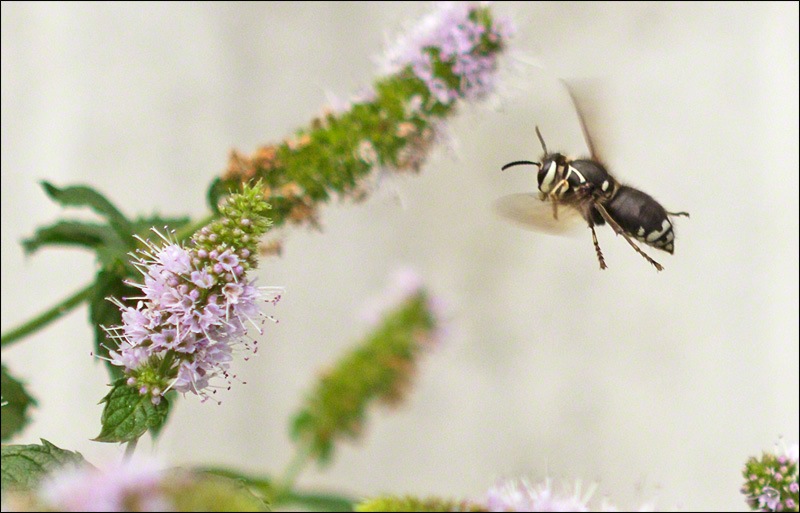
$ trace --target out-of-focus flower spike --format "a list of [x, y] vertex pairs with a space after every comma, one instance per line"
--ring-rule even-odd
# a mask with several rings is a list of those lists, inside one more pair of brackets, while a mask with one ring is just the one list
[[[273, 206], [272, 219], [277, 227], [289, 222], [319, 228], [318, 207], [333, 197], [362, 201], [378, 182], [369, 178], [380, 170], [418, 172], [446, 129], [446, 121], [456, 113], [459, 104], [481, 100], [495, 90], [499, 65], [498, 58], [506, 49], [512, 30], [510, 20], [494, 18], [488, 5], [474, 2], [442, 2], [434, 4], [433, 11], [390, 43], [381, 61], [381, 73], [374, 85], [364, 88], [347, 102], [329, 93], [330, 106], [306, 127], [282, 141], [262, 146], [249, 157], [233, 150], [226, 171], [214, 189], [224, 191], [256, 178], [263, 179], [263, 195]], [[275, 252], [276, 246], [272, 240], [265, 252]]]
[[312, 456], [323, 462], [331, 455], [336, 440], [347, 437], [354, 438], [360, 434], [370, 405], [376, 401], [393, 404], [402, 400], [408, 388], [422, 350], [437, 337], [440, 322], [431, 306], [430, 295], [423, 286], [420, 277], [408, 269], [395, 275], [385, 293], [374, 301], [378, 314], [372, 330], [364, 341], [343, 357], [328, 371], [324, 373], [307, 399], [303, 408], [295, 415], [292, 432], [295, 439], [308, 447]]

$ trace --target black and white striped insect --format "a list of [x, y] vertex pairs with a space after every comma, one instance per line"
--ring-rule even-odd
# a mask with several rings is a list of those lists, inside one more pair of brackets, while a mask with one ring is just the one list
[[630, 245], [659, 271], [664, 268], [644, 252], [632, 239], [672, 254], [674, 250], [674, 230], [671, 216], [689, 216], [687, 212], [668, 212], [651, 196], [633, 187], [620, 184], [608, 171], [599, 158], [572, 90], [567, 87], [579, 119], [591, 158], [573, 160], [559, 153], [549, 153], [538, 127], [536, 131], [544, 153], [540, 163], [524, 160], [511, 162], [503, 166], [502, 170], [519, 165], [532, 165], [538, 168], [538, 196], [533, 194], [514, 194], [503, 197], [496, 201], [495, 207], [499, 214], [508, 219], [538, 230], [557, 233], [565, 231], [574, 226], [569, 219], [559, 219], [559, 205], [567, 207], [567, 216], [577, 213], [589, 226], [601, 270], [607, 268], [595, 231], [595, 225], [609, 224], [618, 235], [622, 235]]

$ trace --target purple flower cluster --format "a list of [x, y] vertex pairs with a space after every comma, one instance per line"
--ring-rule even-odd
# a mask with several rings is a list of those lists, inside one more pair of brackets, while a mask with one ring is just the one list
[[[514, 31], [509, 19], [497, 20], [487, 27], [475, 14], [480, 8], [474, 4], [461, 2], [438, 2], [434, 11], [397, 40], [396, 44], [388, 50], [384, 59], [384, 68], [387, 73], [396, 73], [409, 65], [417, 77], [424, 81], [432, 95], [439, 102], [446, 105], [460, 97], [472, 100], [482, 97], [493, 90], [497, 63], [497, 52], [490, 52], [483, 49], [487, 44], [494, 45], [502, 44]], [[454, 87], [436, 71], [436, 63], [444, 63], [458, 80], [458, 86]]]
[[548, 481], [540, 486], [534, 486], [525, 480], [512, 480], [500, 483], [489, 490], [485, 500], [485, 505], [488, 511], [506, 512], [535, 511], [588, 512], [587, 499], [581, 499], [577, 493], [569, 496], [559, 496], [553, 492]]
[[[136, 307], [126, 306], [116, 299], [112, 299], [122, 311], [123, 325], [105, 329], [111, 338], [117, 340], [117, 349], [109, 351], [111, 363], [125, 368], [129, 386], [138, 387], [143, 395], [151, 394], [153, 404], [158, 404], [162, 395], [171, 389], [184, 393], [192, 392], [207, 399], [211, 378], [223, 377], [230, 383], [228, 371], [234, 349], [239, 346], [253, 353], [257, 353], [257, 341], [247, 339], [247, 328], [250, 324], [261, 334], [262, 330], [257, 322], [272, 318], [261, 313], [257, 304], [260, 299], [275, 303], [280, 299], [280, 289], [267, 287], [265, 291], [244, 280], [245, 265], [251, 250], [221, 247], [211, 250], [182, 247], [159, 233], [165, 243], [159, 245], [140, 239], [147, 247], [133, 263], [143, 275], [143, 283], [128, 283], [142, 291], [139, 301]], [[200, 237], [215, 238], [207, 227], [200, 231]]]
[[[582, 496], [580, 483], [576, 484], [575, 490], [570, 494], [561, 494], [554, 492], [549, 479], [539, 485], [534, 485], [523, 479], [502, 482], [490, 489], [481, 505], [489, 511], [506, 512], [585, 512], [590, 511], [588, 505], [595, 487], [590, 487], [589, 491]], [[601, 507], [601, 511], [617, 511], [613, 506], [604, 501]], [[637, 511], [654, 511], [653, 504], [646, 504]]]
[[164, 475], [160, 465], [154, 460], [135, 458], [101, 471], [87, 464], [78, 467], [68, 466], [61, 468], [43, 481], [38, 494], [47, 506], [56, 511], [172, 511], [174, 507], [163, 492], [161, 482]]
[[800, 507], [798, 496], [800, 489], [798, 482], [798, 444], [793, 444], [787, 447], [782, 440], [776, 447], [774, 452], [764, 452], [760, 458], [749, 458], [746, 464], [744, 472], [745, 482], [741, 490], [745, 494], [748, 505], [753, 509], [759, 511], [799, 511]]

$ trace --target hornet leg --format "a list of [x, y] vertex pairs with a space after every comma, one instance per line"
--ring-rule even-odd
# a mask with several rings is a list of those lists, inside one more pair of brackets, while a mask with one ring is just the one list
[[589, 224], [592, 234], [593, 241], [600, 267], [601, 270], [606, 269], [607, 267], [601, 250], [596, 236], [594, 225], [591, 221]]
[[551, 192], [547, 195], [552, 202], [553, 206], [553, 216], [557, 221], [558, 217], [557, 213], [558, 211], [558, 198], [557, 194], [560, 187], [565, 184], [569, 184], [568, 183], [567, 179], [563, 179], [555, 185], [551, 190]]
[[558, 218], [558, 201], [556, 196], [552, 195], [548, 198], [552, 201], [553, 218], [557, 220]]
[[688, 212], [667, 212], [668, 215], [672, 216], [681, 217], [685, 217], [689, 218], [690, 216]]
[[649, 262], [659, 271], [663, 270], [664, 267], [650, 257], [639, 248], [624, 231], [614, 219], [609, 215], [604, 206], [599, 203], [595, 203], [595, 208], [618, 235], [622, 235], [625, 239], [634, 249], [638, 253], [642, 256]]

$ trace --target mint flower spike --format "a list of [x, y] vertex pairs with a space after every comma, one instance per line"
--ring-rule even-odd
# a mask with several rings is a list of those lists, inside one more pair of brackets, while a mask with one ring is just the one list
[[[143, 283], [127, 283], [143, 291], [141, 296], [121, 299], [106, 298], [121, 309], [123, 325], [103, 328], [116, 346], [109, 349], [110, 363], [124, 368], [128, 386], [137, 388], [142, 395], [150, 395], [153, 404], [158, 405], [166, 392], [173, 390], [183, 393], [192, 392], [207, 401], [218, 387], [210, 382], [220, 376], [230, 385], [236, 376], [229, 373], [233, 352], [239, 349], [256, 355], [259, 341], [247, 335], [248, 326], [254, 328], [259, 335], [263, 334], [262, 326], [267, 320], [278, 322], [273, 317], [263, 313], [258, 306], [259, 301], [277, 304], [283, 292], [282, 287], [258, 287], [245, 274], [257, 265], [257, 241], [272, 224], [265, 216], [270, 207], [261, 197], [257, 185], [229, 197], [220, 210], [223, 217], [195, 233], [186, 248], [168, 234], [153, 229], [160, 241], [138, 238], [144, 247], [134, 254], [132, 263], [143, 276]], [[122, 302], [129, 300], [138, 300], [135, 308]]]
[[[336, 100], [310, 123], [282, 141], [262, 146], [249, 156], [232, 151], [226, 171], [212, 187], [210, 195], [256, 178], [263, 180], [262, 194], [274, 207], [272, 218], [277, 228], [289, 223], [319, 228], [318, 208], [332, 198], [361, 201], [376, 189], [380, 179], [390, 173], [419, 172], [435, 144], [443, 142], [447, 121], [457, 113], [460, 104], [481, 100], [495, 89], [499, 67], [499, 57], [506, 49], [512, 30], [508, 20], [493, 18], [489, 7], [482, 2], [437, 3], [430, 15], [411, 27], [387, 49], [378, 78], [347, 101]], [[280, 252], [280, 237], [269, 241], [261, 248], [266, 252]]]
[[442, 104], [448, 105], [458, 98], [473, 100], [482, 98], [494, 90], [497, 65], [497, 51], [514, 31], [513, 26], [506, 17], [492, 22], [487, 7], [467, 2], [437, 2], [433, 11], [404, 34], [387, 50], [383, 62], [383, 69], [388, 74], [398, 73], [409, 67], [417, 77], [425, 83], [431, 96]]
[[337, 440], [345, 437], [356, 438], [360, 435], [370, 404], [379, 401], [395, 405], [404, 398], [421, 354], [425, 349], [436, 342], [441, 336], [440, 303], [430, 296], [417, 275], [406, 268], [397, 273], [384, 293], [370, 310], [380, 312], [369, 318], [376, 324], [363, 342], [338, 361], [333, 368], [323, 374], [301, 410], [295, 415], [292, 428], [292, 437], [307, 448], [310, 456], [323, 462], [330, 458]]
[[743, 473], [745, 481], [741, 491], [746, 497], [747, 504], [755, 511], [799, 511], [800, 500], [798, 496], [800, 491], [800, 484], [798, 484], [798, 443], [793, 444], [787, 448], [781, 441], [782, 448], [777, 443], [774, 452], [764, 452], [760, 458], [751, 457], [746, 463]]

